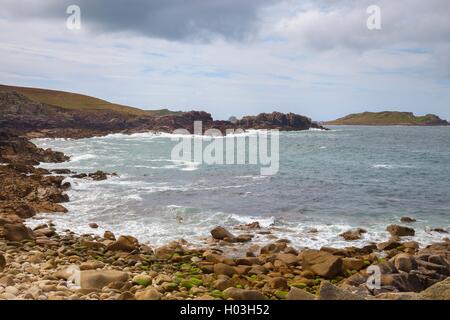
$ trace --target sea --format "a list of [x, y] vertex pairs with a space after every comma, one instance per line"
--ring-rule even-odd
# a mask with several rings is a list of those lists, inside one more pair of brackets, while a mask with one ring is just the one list
[[[53, 221], [59, 230], [69, 229], [80, 234], [102, 234], [106, 229], [118, 234], [133, 235], [141, 241], [157, 247], [173, 240], [183, 239], [193, 244], [204, 244], [212, 228], [219, 225], [226, 227], [233, 233], [242, 233], [237, 226], [257, 221], [264, 231], [270, 231], [270, 235], [257, 233], [252, 243], [262, 244], [279, 239], [289, 239], [294, 247], [319, 248], [323, 246], [343, 247], [364, 245], [373, 242], [385, 241], [390, 237], [385, 228], [390, 224], [399, 224], [402, 216], [414, 217], [417, 221], [408, 225], [416, 230], [416, 236], [404, 238], [425, 244], [440, 240], [447, 235], [430, 230], [437, 227], [450, 231], [450, 127], [356, 126], [330, 126], [330, 131], [316, 130], [293, 132], [279, 132], [279, 171], [272, 175], [261, 175], [260, 165], [240, 164], [209, 164], [192, 161], [173, 160], [171, 152], [179, 142], [176, 135], [155, 133], [119, 134], [75, 140], [71, 139], [37, 139], [32, 141], [39, 146], [64, 152], [72, 158], [69, 162], [57, 164], [44, 163], [40, 166], [48, 169], [67, 168], [77, 172], [93, 172], [97, 170], [115, 172], [118, 176], [102, 181], [66, 177], [72, 186], [68, 193], [71, 201], [64, 204], [70, 212], [58, 214], [42, 214], [28, 224], [42, 223], [42, 219]], [[367, 230], [362, 239], [349, 242], [338, 235], [357, 226]], [[93, 221], [99, 225], [98, 230], [88, 227]]]

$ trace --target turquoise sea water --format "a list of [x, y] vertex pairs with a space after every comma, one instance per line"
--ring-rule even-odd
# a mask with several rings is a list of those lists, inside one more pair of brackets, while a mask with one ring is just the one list
[[[70, 162], [62, 164], [43, 164], [48, 168], [69, 168], [78, 172], [101, 170], [118, 173], [119, 177], [97, 182], [67, 178], [74, 186], [69, 192], [71, 202], [67, 204], [70, 213], [45, 216], [54, 220], [61, 229], [68, 228], [80, 233], [111, 230], [116, 233], [136, 235], [140, 240], [156, 245], [180, 238], [196, 242], [209, 235], [209, 229], [219, 224], [231, 228], [237, 224], [259, 221], [263, 226], [271, 229], [276, 236], [290, 239], [295, 246], [319, 247], [325, 245], [344, 246], [388, 239], [386, 225], [399, 222], [400, 216], [410, 216], [419, 220], [412, 225], [417, 233], [415, 239], [425, 243], [441, 239], [446, 235], [428, 231], [431, 227], [450, 228], [450, 127], [393, 127], [337, 126], [328, 131], [284, 132], [280, 134], [280, 172], [273, 176], [261, 176], [258, 165], [204, 165], [191, 162], [171, 161], [171, 150], [176, 143], [169, 135], [137, 134], [130, 136], [120, 134], [80, 140], [42, 139], [33, 141], [40, 146], [62, 151], [73, 157]], [[351, 243], [342, 240], [337, 234], [353, 227], [363, 227], [368, 231], [363, 240]], [[90, 222], [97, 222], [101, 227], [96, 231], [87, 227]], [[263, 234], [254, 241], [268, 242]], [[307, 232], [315, 227], [319, 233]]]

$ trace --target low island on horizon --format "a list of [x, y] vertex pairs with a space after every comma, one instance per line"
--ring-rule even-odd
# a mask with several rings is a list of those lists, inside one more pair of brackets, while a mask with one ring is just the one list
[[370, 112], [366, 111], [366, 112], [350, 114], [344, 117], [331, 121], [324, 122], [325, 125], [361, 125], [384, 126], [396, 125], [409, 126], [446, 126], [450, 124], [447, 120], [442, 119], [438, 116], [434, 114], [429, 114], [422, 116], [417, 116], [410, 112], [389, 111], [377, 112]]

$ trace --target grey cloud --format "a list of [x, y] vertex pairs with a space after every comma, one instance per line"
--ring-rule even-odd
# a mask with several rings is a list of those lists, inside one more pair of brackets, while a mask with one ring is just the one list
[[80, 6], [82, 15], [82, 22], [97, 31], [104, 32], [119, 32], [124, 31], [135, 32], [146, 36], [174, 40], [189, 40], [196, 39], [207, 40], [215, 36], [220, 36], [224, 38], [242, 40], [251, 34], [256, 29], [258, 21], [258, 13], [261, 8], [280, 1], [272, 0], [131, 0], [127, 1], [113, 0], [60, 0], [34, 1], [26, 0], [16, 1], [6, 0], [2, 9], [17, 18], [29, 17], [42, 18], [67, 18], [65, 11], [68, 5], [75, 4]]

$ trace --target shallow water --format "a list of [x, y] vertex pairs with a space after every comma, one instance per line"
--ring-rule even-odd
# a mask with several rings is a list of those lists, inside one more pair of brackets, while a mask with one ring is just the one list
[[[290, 239], [295, 246], [319, 247], [324, 245], [339, 246], [351, 245], [338, 237], [339, 233], [353, 227], [362, 227], [368, 230], [363, 240], [351, 243], [357, 245], [371, 241], [384, 241], [389, 237], [384, 228], [391, 223], [398, 223], [401, 216], [410, 216], [419, 220], [412, 225], [417, 231], [415, 239], [425, 243], [442, 239], [444, 235], [428, 231], [433, 227], [449, 228], [450, 214], [450, 127], [374, 127], [338, 126], [329, 131], [284, 132], [280, 134], [280, 172], [273, 176], [261, 176], [259, 167], [254, 165], [210, 165], [170, 160], [171, 150], [177, 142], [171, 140], [171, 135], [137, 134], [129, 136], [119, 134], [81, 140], [39, 139], [33, 141], [41, 147], [62, 151], [72, 157], [71, 162], [60, 164], [42, 164], [47, 168], [68, 168], [78, 172], [91, 172], [97, 170], [119, 173], [119, 177], [97, 182], [68, 178], [73, 187], [69, 192], [71, 202], [66, 205], [70, 213], [49, 216], [61, 230], [67, 228], [80, 233], [102, 232], [107, 229], [119, 234], [131, 234], [150, 244], [159, 245], [180, 237], [194, 242], [209, 235], [209, 230], [216, 225], [233, 226], [258, 220], [262, 226], [272, 228], [277, 236]], [[97, 231], [88, 227], [89, 222], [96, 222], [101, 226]], [[268, 241], [262, 235], [254, 241]], [[316, 228], [318, 233], [307, 233], [312, 228]]]

